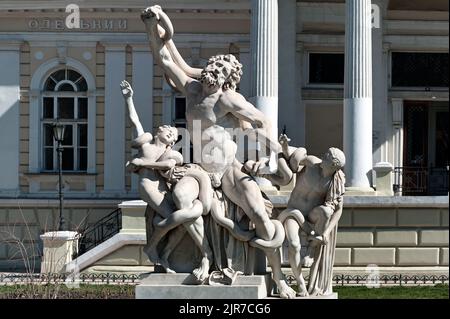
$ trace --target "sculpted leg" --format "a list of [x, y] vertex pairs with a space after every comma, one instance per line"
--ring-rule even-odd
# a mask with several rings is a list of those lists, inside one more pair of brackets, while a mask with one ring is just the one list
[[[164, 192], [165, 188], [157, 181], [153, 181], [146, 179], [142, 179], [140, 186], [140, 194], [142, 199], [147, 202], [148, 206], [156, 212], [152, 222], [154, 223], [157, 221], [167, 217], [172, 213], [174, 208], [173, 203], [168, 195]], [[157, 250], [157, 246], [162, 236], [160, 236], [158, 229], [154, 227], [154, 230], [151, 237], [148, 241], [144, 251], [148, 256], [151, 261], [155, 263], [159, 263], [160, 259]]]
[[322, 235], [325, 229], [328, 224], [330, 219], [333, 212], [331, 208], [326, 206], [316, 206], [308, 215], [308, 220], [313, 226], [314, 231], [314, 235], [311, 235], [308, 237], [309, 241], [309, 245], [306, 258], [305, 256], [304, 265], [307, 267], [311, 267], [314, 261], [314, 257], [317, 247], [321, 245], [323, 239]]
[[299, 235], [300, 227], [297, 221], [290, 217], [286, 219], [284, 225], [286, 234], [289, 244], [288, 252], [290, 265], [293, 273], [297, 281], [299, 290], [299, 296], [308, 296], [306, 285], [302, 273], [301, 248], [300, 236]]
[[308, 216], [308, 220], [315, 225], [314, 229], [317, 235], [322, 235], [324, 231], [328, 225], [329, 222], [333, 213], [333, 211], [331, 207], [325, 206], [317, 206], [312, 210]]
[[284, 276], [281, 270], [281, 256], [280, 249], [278, 248], [274, 250], [272, 249], [264, 249], [269, 263], [272, 269], [272, 273], [273, 279], [277, 286], [279, 290], [280, 296], [281, 298], [290, 299], [295, 298], [296, 292], [290, 287], [289, 287], [284, 278]]
[[191, 223], [184, 224], [187, 230], [191, 236], [194, 242], [200, 250], [202, 254], [202, 260], [200, 266], [193, 271], [193, 275], [198, 279], [198, 281], [202, 282], [208, 278], [210, 265], [212, 258], [212, 252], [207, 239], [204, 232], [204, 227], [203, 218], [199, 217], [198, 219]]
[[[265, 240], [271, 240], [275, 234], [275, 227], [267, 215], [263, 198], [259, 187], [255, 181], [249, 176], [244, 173], [237, 166], [227, 171], [222, 180], [222, 189], [227, 197], [236, 204], [242, 208], [255, 225], [256, 236]], [[268, 248], [264, 250], [272, 268], [273, 278], [280, 292], [281, 298], [294, 298], [296, 294], [294, 290], [288, 286], [283, 277], [281, 270], [281, 255], [279, 249]]]
[[[199, 186], [197, 181], [191, 177], [183, 177], [177, 184], [173, 191], [172, 195], [175, 203], [180, 210], [180, 211], [184, 210], [183, 213], [184, 217], [188, 217], [190, 221], [184, 222], [184, 226], [192, 238], [197, 247], [199, 248], [202, 254], [202, 258], [201, 265], [193, 271], [194, 276], [202, 283], [209, 275], [210, 263], [212, 259], [212, 252], [204, 232], [204, 225], [202, 216], [203, 208], [202, 203], [196, 199], [199, 193]], [[197, 217], [193, 220], [192, 222], [192, 217]]]
[[145, 179], [142, 180], [139, 188], [141, 199], [147, 203], [157, 214], [165, 218], [166, 218], [172, 213], [174, 208], [173, 203], [170, 199], [170, 196], [166, 195], [167, 188], [162, 186], [160, 182], [156, 182]]
[[247, 215], [255, 225], [256, 236], [265, 240], [269, 240], [273, 238], [275, 232], [275, 228], [267, 215], [263, 197], [262, 196], [261, 191], [255, 180], [243, 172], [237, 167], [231, 167], [224, 175], [222, 179], [222, 190], [229, 199], [244, 210]]
[[167, 244], [165, 245], [161, 254], [161, 258], [160, 262], [162, 267], [164, 267], [167, 273], [175, 273], [175, 271], [170, 268], [170, 265], [168, 260], [172, 252], [182, 239], [186, 233], [186, 229], [183, 227], [176, 227], [170, 234], [168, 238]]
[[[172, 213], [169, 211], [173, 210], [172, 206], [167, 204], [163, 205], [167, 202], [160, 200], [160, 207], [157, 208], [160, 216], [156, 215], [153, 221], [154, 230], [146, 248], [146, 252], [150, 259], [155, 263], [163, 263], [157, 251], [157, 247], [162, 238], [172, 229], [183, 223], [197, 219], [202, 213], [202, 204], [196, 199], [198, 195], [198, 185], [194, 179], [188, 179], [184, 182], [183, 179], [175, 186], [172, 197], [176, 207], [180, 209]], [[152, 199], [156, 205], [158, 201], [155, 202], [155, 198], [158, 194], [153, 193], [148, 193], [148, 197]]]

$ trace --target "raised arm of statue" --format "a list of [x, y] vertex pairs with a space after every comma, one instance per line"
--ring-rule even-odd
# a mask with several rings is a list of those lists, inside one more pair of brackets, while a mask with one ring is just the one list
[[159, 21], [159, 29], [161, 36], [165, 43], [166, 48], [168, 49], [174, 62], [190, 77], [196, 78], [200, 78], [201, 73], [202, 69], [198, 68], [193, 68], [189, 66], [181, 56], [172, 39], [174, 32], [173, 26], [168, 16], [164, 12], [160, 6], [155, 6], [148, 8], [144, 12], [145, 16], [145, 12], [153, 10], [157, 14]]
[[133, 97], [133, 91], [130, 84], [126, 81], [125, 80], [121, 82], [120, 86], [122, 90], [122, 94], [126, 102], [128, 109], [128, 114], [131, 121], [136, 130], [136, 136], [140, 136], [144, 134], [144, 130], [134, 106]]
[[168, 48], [168, 43], [173, 43], [171, 39], [173, 35], [173, 28], [169, 19], [162, 10], [160, 6], [153, 6], [145, 9], [141, 16], [146, 28], [150, 44], [156, 63], [161, 67], [162, 67], [165, 73], [179, 91], [186, 95], [187, 93], [187, 87], [193, 80], [174, 60]]

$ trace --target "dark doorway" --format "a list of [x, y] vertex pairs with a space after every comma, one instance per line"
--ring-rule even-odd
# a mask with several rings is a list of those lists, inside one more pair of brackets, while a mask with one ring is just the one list
[[448, 159], [449, 125], [449, 106], [448, 102], [418, 101], [404, 101], [404, 142], [402, 176], [402, 195], [448, 195], [448, 169], [449, 163]]

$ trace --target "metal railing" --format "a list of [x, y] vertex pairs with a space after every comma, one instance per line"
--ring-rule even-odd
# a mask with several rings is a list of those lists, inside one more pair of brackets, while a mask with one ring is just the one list
[[140, 281], [140, 276], [137, 274], [127, 274], [105, 273], [81, 273], [75, 275], [71, 273], [49, 273], [51, 274], [43, 273], [0, 273], [0, 285], [36, 284], [66, 284], [71, 282], [75, 282], [83, 284], [116, 284], [137, 285]]
[[[138, 274], [97, 273], [81, 273], [75, 275], [71, 273], [58, 273], [54, 274], [36, 273], [29, 274], [27, 273], [0, 273], [0, 285], [29, 284], [63, 284], [72, 282], [76, 282], [84, 284], [115, 284], [136, 285], [140, 283], [142, 276]], [[333, 277], [333, 286], [364, 286], [376, 282], [383, 286], [411, 286], [445, 284], [449, 284], [449, 275], [406, 275], [402, 274], [382, 275], [355, 275], [335, 274]], [[297, 284], [294, 276], [290, 274], [285, 276], [288, 285], [292, 286]], [[307, 283], [309, 279], [307, 275], [305, 279]]]
[[[337, 274], [333, 276], [333, 286], [361, 286], [372, 285], [377, 282], [380, 286], [384, 286], [423, 285], [449, 284], [449, 279], [448, 275], [405, 275], [401, 274], [383, 275], [351, 275]], [[287, 283], [291, 286], [296, 284], [296, 278], [292, 275], [287, 275], [286, 278]], [[305, 282], [309, 280], [308, 276], [305, 276]]]
[[395, 167], [394, 172], [394, 179], [393, 190], [395, 194], [402, 195], [422, 196], [443, 195], [447, 195], [449, 191], [449, 168], [448, 167], [433, 167], [429, 168], [425, 167]]
[[97, 222], [93, 225], [86, 229], [81, 235], [79, 240], [78, 249], [76, 253], [73, 257], [73, 259], [81, 255], [102, 243], [116, 234], [121, 230], [122, 226], [122, 213], [120, 207], [108, 215], [104, 217]]

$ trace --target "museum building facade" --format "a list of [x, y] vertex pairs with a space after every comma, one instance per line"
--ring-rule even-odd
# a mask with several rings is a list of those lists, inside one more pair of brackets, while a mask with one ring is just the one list
[[[53, 138], [52, 125], [57, 120], [65, 126], [62, 160], [65, 220], [71, 230], [85, 230], [103, 219], [104, 223], [121, 202], [139, 198], [136, 177], [126, 170], [125, 164], [132, 156], [130, 144], [133, 137], [119, 85], [123, 78], [132, 84], [136, 108], [145, 129], [152, 132], [163, 123], [185, 127], [185, 99], [167, 84], [160, 68], [154, 63], [140, 14], [149, 1], [80, 1], [80, 28], [69, 28], [66, 22], [68, 1], [0, 1], [0, 270], [24, 270], [23, 252], [14, 241], [23, 241], [27, 257], [33, 260], [33, 268], [39, 269], [42, 246], [39, 235], [56, 227], [59, 217], [57, 146]], [[448, 123], [449, 101], [448, 78], [448, 1], [429, 1], [377, 0], [372, 2], [371, 70], [366, 74], [371, 91], [371, 107], [366, 115], [372, 127], [369, 131], [372, 145], [368, 165], [388, 170], [388, 189], [382, 192], [374, 169], [366, 178], [371, 187], [380, 192], [365, 196], [348, 196], [341, 223], [335, 265], [342, 267], [364, 267], [369, 264], [391, 267], [424, 267], [440, 269], [448, 265]], [[161, 0], [160, 4], [173, 21], [175, 32], [174, 42], [190, 66], [203, 67], [211, 55], [232, 53], [242, 62], [244, 72], [238, 91], [254, 102], [260, 95], [275, 106], [271, 109], [263, 108], [280, 132], [285, 130], [295, 145], [306, 147], [309, 153], [320, 156], [332, 145], [345, 150], [345, 90], [345, 27], [347, 18], [345, 1], [245, 0], [183, 1]], [[141, 244], [132, 243], [95, 261], [90, 267], [148, 267]], [[252, 30], [259, 24], [267, 25], [272, 34], [267, 41], [271, 53], [256, 53], [262, 44], [253, 40]], [[279, 61], [266, 66], [266, 77], [258, 78], [254, 70], [258, 60]], [[281, 189], [275, 196], [282, 208], [287, 193]], [[263, 84], [271, 88], [267, 94], [254, 89]]]

